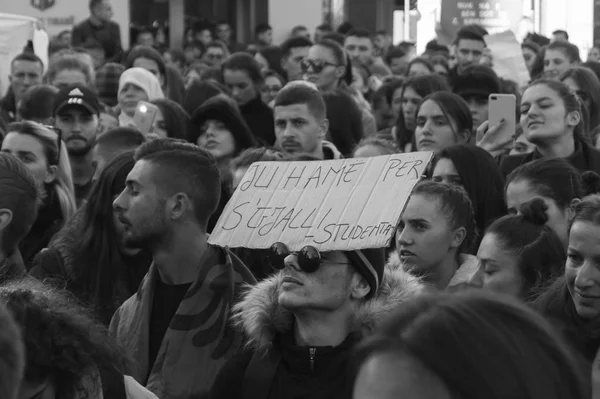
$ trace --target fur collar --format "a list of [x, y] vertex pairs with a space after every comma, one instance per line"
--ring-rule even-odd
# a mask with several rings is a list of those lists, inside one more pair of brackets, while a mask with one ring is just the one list
[[[463, 254], [459, 257], [460, 263], [458, 270], [455, 273], [448, 286], [448, 288], [461, 286], [467, 284], [473, 274], [477, 271], [478, 265], [477, 257], [473, 255]], [[388, 265], [393, 268], [402, 269], [402, 263], [397, 252], [393, 251], [388, 259]]]
[[[233, 309], [233, 322], [244, 331], [249, 341], [248, 346], [256, 351], [264, 351], [268, 349], [277, 334], [289, 331], [293, 322], [293, 315], [287, 310], [281, 307], [278, 302], [279, 292], [282, 282], [282, 272], [266, 279], [251, 287], [244, 297]], [[364, 334], [369, 334], [382, 319], [401, 304], [413, 298], [425, 289], [418, 278], [414, 277], [403, 271], [401, 267], [396, 267], [388, 263], [385, 268], [383, 279], [376, 296], [359, 305], [354, 316], [355, 324], [355, 331]]]

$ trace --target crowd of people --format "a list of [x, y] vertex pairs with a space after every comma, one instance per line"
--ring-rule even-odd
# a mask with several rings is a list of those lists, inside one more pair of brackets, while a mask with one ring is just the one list
[[[90, 0], [90, 18], [52, 41], [48, 66], [28, 46], [10, 64], [10, 86], [0, 104], [0, 397], [9, 399], [152, 398], [168, 399], [231, 398], [482, 398], [565, 399], [600, 397], [600, 150], [600, 49], [593, 48], [586, 63], [563, 30], [547, 38], [533, 32], [523, 39], [522, 51], [531, 79], [525, 87], [497, 75], [480, 26], [461, 26], [451, 47], [432, 40], [419, 56], [414, 43], [393, 44], [387, 31], [371, 32], [347, 22], [334, 29], [324, 23], [314, 33], [302, 26], [292, 28], [289, 40], [274, 46], [271, 27], [261, 23], [249, 43], [235, 43], [228, 22], [196, 24], [188, 33], [183, 49], [166, 49], [151, 29], [138, 32], [135, 45], [124, 51], [108, 0]], [[253, 162], [318, 161], [373, 157], [430, 150], [434, 159], [407, 202], [389, 248], [325, 252], [310, 246], [292, 253], [283, 242], [263, 249], [217, 247], [207, 242], [227, 204]], [[501, 135], [502, 124], [489, 124], [489, 97], [494, 94], [513, 94], [517, 99], [515, 115], [519, 123], [508, 139]], [[156, 111], [150, 121], [139, 117], [141, 104]]]

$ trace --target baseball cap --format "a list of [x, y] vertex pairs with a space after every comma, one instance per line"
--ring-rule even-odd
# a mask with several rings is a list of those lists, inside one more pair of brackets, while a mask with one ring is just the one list
[[85, 86], [80, 84], [76, 84], [64, 88], [60, 90], [56, 97], [53, 115], [57, 115], [63, 108], [71, 106], [78, 106], [83, 107], [92, 113], [97, 115], [100, 114], [101, 106], [96, 93], [92, 90]]

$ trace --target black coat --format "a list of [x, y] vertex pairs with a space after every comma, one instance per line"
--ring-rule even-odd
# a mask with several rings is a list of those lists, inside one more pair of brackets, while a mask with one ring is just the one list
[[[576, 140], [575, 152], [570, 156], [564, 159], [567, 161], [581, 173], [587, 171], [591, 171], [600, 174], [600, 151], [585, 142], [581, 140]], [[504, 177], [508, 176], [515, 169], [522, 165], [535, 160], [543, 158], [543, 157], [539, 152], [535, 151], [528, 154], [507, 156], [500, 159], [500, 168]]]
[[273, 110], [261, 100], [259, 95], [255, 99], [240, 107], [241, 113], [253, 135], [262, 144], [268, 146], [273, 146], [275, 142], [274, 119]]
[[[209, 399], [224, 399], [228, 398], [245, 399], [347, 399], [352, 398], [352, 387], [353, 383], [350, 370], [350, 360], [353, 348], [359, 339], [359, 335], [352, 334], [340, 345], [336, 347], [326, 347], [312, 348], [314, 352], [313, 361], [311, 366], [311, 349], [307, 347], [295, 346], [292, 332], [278, 336], [273, 343], [272, 351], [276, 351], [278, 363], [273, 377], [253, 378], [254, 374], [247, 375], [249, 367], [255, 367], [260, 368], [259, 377], [274, 364], [264, 366], [264, 362], [254, 363], [253, 353], [247, 352], [231, 359], [220, 372], [209, 395]], [[265, 396], [258, 392], [262, 389], [269, 393]], [[250, 386], [247, 380], [248, 378], [252, 381]], [[263, 388], [264, 384], [270, 387]]]
[[99, 45], [103, 48], [105, 56], [105, 62], [120, 62], [123, 54], [123, 50], [121, 40], [121, 33], [119, 25], [112, 21], [104, 22], [102, 26], [97, 26], [91, 23], [89, 19], [87, 19], [74, 27], [72, 33], [72, 43], [73, 47], [82, 47], [87, 48]]

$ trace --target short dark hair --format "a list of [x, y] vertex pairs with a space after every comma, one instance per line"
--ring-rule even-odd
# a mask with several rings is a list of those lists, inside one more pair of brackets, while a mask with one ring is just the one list
[[220, 173], [214, 158], [209, 152], [195, 145], [176, 139], [158, 139], [143, 144], [135, 153], [135, 162], [143, 160], [153, 164], [154, 179], [162, 192], [167, 196], [180, 192], [186, 194], [193, 206], [194, 216], [197, 222], [206, 230], [208, 221], [219, 205], [221, 189]]
[[485, 41], [482, 35], [477, 32], [473, 30], [467, 29], [461, 29], [457, 34], [454, 44], [458, 46], [459, 45], [461, 40], [470, 40], [482, 42], [485, 46]]
[[0, 356], [0, 397], [10, 399], [16, 399], [18, 394], [25, 366], [25, 357], [23, 344], [20, 331], [13, 318], [4, 305], [0, 303], [0, 345], [2, 356]]
[[223, 76], [225, 70], [239, 70], [244, 71], [248, 74], [252, 81], [256, 84], [260, 84], [264, 81], [260, 66], [256, 60], [249, 54], [245, 53], [235, 53], [227, 58], [223, 63], [221, 67], [221, 72]]
[[304, 31], [302, 30], [308, 31], [308, 28], [306, 26], [302, 25], [298, 25], [294, 27], [293, 26], [291, 33], [292, 31], [292, 35], [297, 34], [298, 31]]
[[286, 57], [290, 55], [293, 48], [311, 47], [314, 43], [309, 39], [305, 37], [294, 37], [289, 39], [282, 43], [280, 47], [282, 55], [282, 57]]
[[150, 102], [157, 106], [162, 114], [168, 137], [178, 139], [183, 139], [187, 138], [190, 121], [190, 117], [186, 111], [179, 104], [172, 100], [165, 98], [161, 99], [156, 99]]
[[126, 69], [129, 69], [133, 67], [136, 60], [140, 58], [146, 58], [154, 61], [157, 65], [162, 76], [166, 79], [166, 66], [164, 62], [163, 58], [159, 51], [149, 46], [139, 45], [134, 47], [132, 51], [128, 55], [126, 59], [124, 64]]
[[372, 33], [368, 30], [364, 28], [358, 28], [354, 28], [351, 30], [346, 34], [346, 38], [350, 37], [367, 38], [371, 40], [372, 43]]
[[16, 250], [21, 240], [26, 236], [36, 219], [41, 199], [40, 189], [34, 177], [24, 164], [11, 154], [5, 153], [0, 153], [0, 191], [2, 194], [0, 197], [0, 209], [9, 209], [12, 213], [12, 221], [2, 233], [2, 249], [6, 254], [10, 254]]
[[33, 53], [27, 52], [23, 52], [14, 57], [12, 61], [11, 62], [11, 68], [13, 67], [15, 62], [19, 61], [30, 62], [35, 62], [40, 64], [42, 68], [42, 72], [44, 69], [44, 64], [40, 58], [36, 55]]
[[255, 36], [261, 35], [262, 34], [270, 30], [272, 30], [272, 27], [267, 23], [260, 23], [256, 25], [255, 32]]
[[119, 127], [114, 129], [109, 130], [101, 135], [99, 135], [95, 141], [95, 147], [98, 147], [110, 152], [124, 152], [136, 149], [146, 141], [145, 137], [141, 132], [136, 129], [128, 127]]
[[319, 121], [326, 119], [326, 105], [322, 95], [316, 87], [311, 87], [309, 83], [301, 82], [292, 82], [282, 88], [275, 98], [274, 103], [274, 107], [283, 106], [287, 106], [301, 104], [306, 104], [310, 113]]
[[332, 32], [333, 30], [332, 26], [329, 24], [325, 23], [316, 27], [316, 29], [325, 32]]
[[556, 31], [552, 32], [552, 35], [564, 35], [567, 40], [569, 40], [569, 35], [567, 31], [558, 29], [560, 30], [554, 30]]
[[407, 54], [405, 51], [398, 47], [393, 47], [395, 48], [390, 49], [385, 56], [385, 60], [388, 65], [390, 65], [393, 59], [405, 57]]
[[581, 62], [580, 52], [578, 47], [572, 43], [556, 41], [551, 43], [551, 44], [547, 46], [546, 50], [557, 50], [561, 51], [568, 57], [570, 62]]
[[58, 90], [55, 86], [41, 84], [31, 87], [25, 92], [18, 106], [18, 112], [22, 119], [36, 121], [40, 123], [45, 123], [46, 120], [53, 117], [54, 105], [55, 100]]

